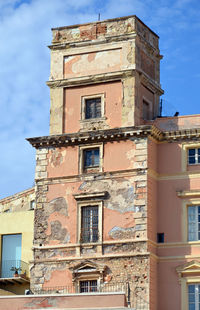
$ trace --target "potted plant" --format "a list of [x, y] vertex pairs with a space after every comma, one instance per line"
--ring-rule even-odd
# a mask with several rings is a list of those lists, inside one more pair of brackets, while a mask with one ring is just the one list
[[22, 270], [21, 267], [13, 267], [15, 266], [11, 267], [11, 269], [9, 270], [14, 271], [14, 275], [13, 273], [14, 277], [18, 277], [18, 271], [21, 271]]

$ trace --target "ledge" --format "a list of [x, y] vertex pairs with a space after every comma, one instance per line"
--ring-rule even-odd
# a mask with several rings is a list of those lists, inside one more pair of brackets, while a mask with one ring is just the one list
[[192, 190], [190, 191], [177, 191], [177, 196], [180, 198], [187, 198], [187, 197], [189, 198], [196, 197], [194, 198], [198, 197], [196, 198], [200, 197], [200, 190]]
[[46, 82], [46, 83], [50, 88], [65, 87], [70, 87], [74, 86], [91, 84], [98, 83], [104, 81], [114, 81], [119, 80], [126, 77], [135, 75], [135, 68], [133, 69], [116, 71], [114, 72], [104, 73], [92, 75], [83, 76], [74, 78], [66, 78], [55, 80], [51, 80]]
[[142, 125], [144, 126], [133, 127], [135, 126], [127, 127], [110, 129], [106, 130], [102, 130], [82, 132], [67, 134], [53, 135], [40, 137], [28, 138], [27, 140], [34, 148], [57, 146], [59, 147], [69, 145], [76, 145], [92, 143], [103, 141], [107, 142], [108, 141], [124, 140], [135, 137], [137, 138], [146, 137], [151, 134], [154, 134], [152, 130], [152, 126], [148, 125]]
[[19, 284], [30, 283], [30, 280], [26, 277], [27, 278], [19, 276], [18, 277], [6, 278], [0, 278], [0, 283], [3, 284]]
[[108, 192], [106, 191], [102, 192], [98, 192], [90, 193], [85, 193], [77, 194], [73, 195], [76, 200], [85, 200], [89, 199], [102, 198], [106, 198], [108, 196]]

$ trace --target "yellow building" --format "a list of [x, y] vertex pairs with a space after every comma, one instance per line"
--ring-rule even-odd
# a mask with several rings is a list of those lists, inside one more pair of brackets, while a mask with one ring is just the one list
[[0, 273], [0, 295], [7, 295], [12, 293], [17, 294], [24, 294], [26, 290], [30, 288], [29, 271], [29, 263], [32, 258], [33, 230], [35, 199], [35, 193], [34, 188], [32, 188], [0, 200]]

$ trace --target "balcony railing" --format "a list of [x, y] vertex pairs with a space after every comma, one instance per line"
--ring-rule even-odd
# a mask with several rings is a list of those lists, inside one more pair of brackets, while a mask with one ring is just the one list
[[25, 262], [21, 260], [4, 260], [1, 262], [0, 271], [0, 278], [12, 278], [21, 275], [27, 275], [29, 270], [29, 265]]
[[[128, 306], [135, 310], [135, 309], [140, 310], [148, 310], [149, 308], [149, 303], [142, 297], [137, 294], [135, 290], [132, 286], [132, 283], [124, 282], [116, 282], [112, 284], [108, 283], [104, 283], [97, 286], [96, 290], [92, 290], [84, 291], [85, 294], [86, 293], [92, 294], [105, 293], [124, 293], [126, 297], [126, 299]], [[30, 293], [34, 294], [83, 294], [81, 292], [81, 286], [77, 285], [73, 285], [75, 286], [65, 286], [47, 287], [41, 290], [33, 290], [35, 291]]]
[[[34, 290], [34, 293], [37, 294], [49, 294], [54, 293], [67, 294], [74, 294], [81, 293], [81, 287], [78, 285], [72, 286], [74, 285], [70, 286], [61, 286], [51, 287], [47, 287], [41, 290]], [[125, 293], [127, 289], [126, 286], [127, 286], [126, 283], [122, 282], [117, 282], [119, 283], [109, 284], [102, 284], [99, 286], [98, 286], [96, 290], [85, 292], [86, 293], [90, 293], [95, 292], [93, 293], [108, 292], [123, 292]]]

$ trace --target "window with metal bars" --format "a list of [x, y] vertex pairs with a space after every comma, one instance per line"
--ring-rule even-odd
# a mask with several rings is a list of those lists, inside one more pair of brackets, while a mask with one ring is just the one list
[[98, 212], [99, 214], [98, 206], [85, 206], [81, 208], [81, 242], [86, 243], [97, 242], [99, 238], [98, 233]]
[[99, 167], [99, 148], [95, 148], [91, 149], [85, 149], [83, 152], [84, 167], [84, 171], [85, 170], [92, 168], [96, 168]]
[[188, 309], [191, 310], [199, 310], [200, 308], [200, 284], [191, 284], [189, 285], [188, 286]]
[[97, 280], [89, 280], [85, 281], [80, 281], [79, 283], [80, 289], [80, 293], [95, 292], [97, 292]]
[[188, 209], [188, 241], [195, 241], [200, 240], [200, 206], [189, 206]]
[[200, 164], [200, 148], [190, 148], [192, 149], [188, 149], [188, 164], [191, 165], [196, 164]]
[[99, 97], [95, 98], [85, 99], [85, 119], [100, 118], [101, 116], [101, 97]]

